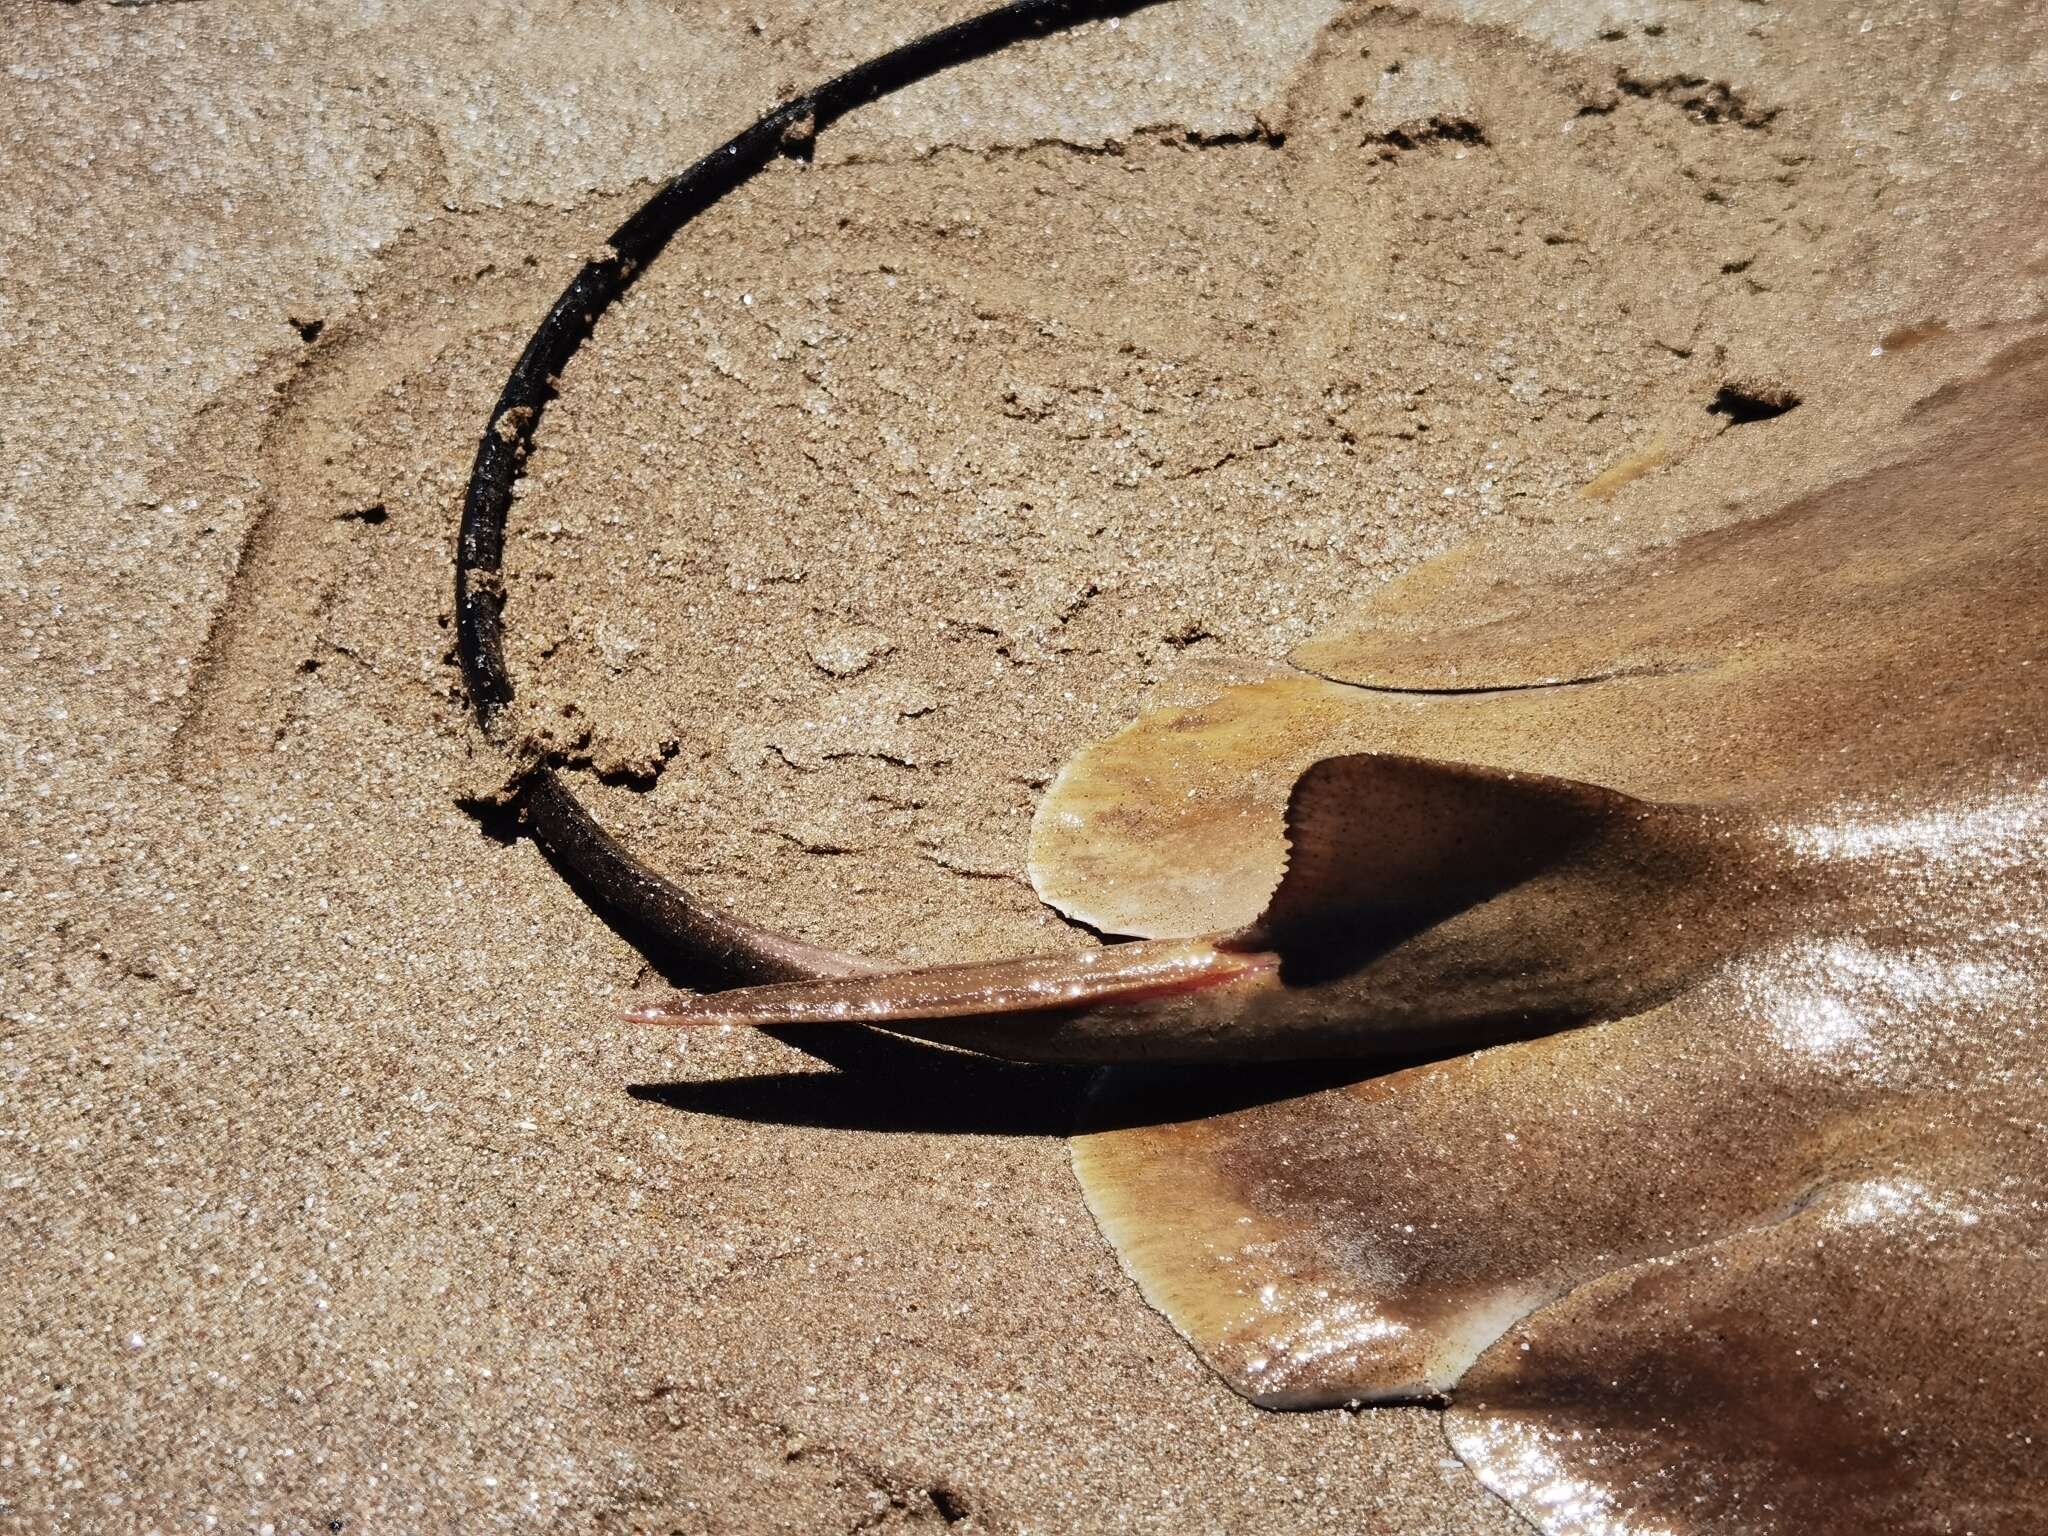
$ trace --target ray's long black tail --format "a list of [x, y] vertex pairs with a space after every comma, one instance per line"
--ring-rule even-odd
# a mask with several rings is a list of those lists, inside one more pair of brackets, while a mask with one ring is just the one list
[[[667, 182], [611, 234], [606, 252], [584, 265], [546, 314], [514, 366], [479, 442], [464, 502], [456, 560], [455, 599], [458, 656], [475, 716], [487, 735], [497, 738], [501, 714], [514, 695], [503, 653], [504, 591], [501, 569], [508, 512], [534, 433], [562, 370], [600, 318], [683, 227], [782, 154], [807, 154], [812, 137], [846, 112], [951, 66], [986, 56], [1014, 42], [1144, 8], [1155, 0], [1019, 0], [913, 40], [784, 103]], [[862, 963], [756, 926], [700, 902], [636, 857], [599, 825], [553, 769], [540, 763], [524, 776], [514, 794], [520, 822], [559, 871], [663, 971], [698, 985], [735, 985], [853, 974], [866, 969]]]

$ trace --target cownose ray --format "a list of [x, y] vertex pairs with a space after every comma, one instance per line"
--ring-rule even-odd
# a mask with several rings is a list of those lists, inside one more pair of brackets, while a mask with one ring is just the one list
[[[677, 996], [632, 1012], [649, 1023], [855, 1021], [1020, 1059], [1205, 1060], [1425, 1051], [1436, 1059], [1295, 1098], [1180, 1123], [1121, 1113], [1073, 1146], [1088, 1205], [1146, 1296], [1235, 1390], [1272, 1407], [1441, 1400], [1455, 1452], [1535, 1526], [1549, 1533], [2048, 1530], [2048, 1071], [2038, 1019], [2048, 986], [2048, 445], [2048, 344], [2032, 342], [1917, 407], [1897, 461], [1750, 520], [1665, 543], [1571, 530], [1478, 546], [1431, 562], [1295, 653], [1294, 669], [1152, 714], [1077, 756], [1050, 788], [1033, 827], [1031, 876], [1055, 908], [1136, 942], [1070, 955]], [[1111, 1069], [1096, 1108], [1145, 1091], [1145, 1074]]]

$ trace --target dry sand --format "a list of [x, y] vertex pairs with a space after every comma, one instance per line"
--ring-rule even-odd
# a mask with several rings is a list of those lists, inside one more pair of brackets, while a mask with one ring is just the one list
[[[564, 280], [649, 187], [789, 93], [972, 6], [374, 5], [0, 1], [0, 684], [6, 831], [0, 845], [1, 1528], [24, 1531], [1514, 1530], [1518, 1524], [1461, 1469], [1426, 1409], [1273, 1416], [1236, 1400], [1143, 1305], [1081, 1207], [1062, 1143], [1075, 1079], [973, 1064], [844, 1077], [767, 1038], [632, 1033], [612, 1013], [647, 970], [537, 856], [457, 807], [494, 769], [467, 723], [449, 650], [451, 536], [474, 437], [519, 345]], [[818, 941], [892, 957], [964, 956], [1076, 942], [1020, 879], [1034, 796], [1063, 757], [1156, 694], [1280, 653], [1377, 583], [1475, 531], [1569, 517], [1725, 521], [1876, 461], [1912, 402], [2041, 323], [2048, 30], [2029, 0], [1965, 0], [1940, 16], [1819, 3], [1433, 4], [1402, 11], [1183, 2], [1017, 49], [867, 108], [691, 227], [581, 352], [543, 426], [510, 541], [512, 660], [527, 724], [629, 842], [705, 896]], [[1706, 409], [1727, 386], [1801, 404], [1740, 425]], [[1598, 501], [1579, 490], [1615, 464], [1658, 467]]]

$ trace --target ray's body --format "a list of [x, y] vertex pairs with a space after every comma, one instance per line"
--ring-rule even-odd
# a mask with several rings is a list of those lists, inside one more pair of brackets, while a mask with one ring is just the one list
[[[1434, 1063], [1231, 1114], [1082, 1136], [1074, 1160], [1092, 1209], [1146, 1295], [1237, 1390], [1273, 1406], [1448, 1398], [1451, 1443], [1487, 1483], [1553, 1536], [1651, 1531], [2048, 1530], [2048, 1080], [2038, 1022], [2048, 987], [2048, 624], [2048, 345], [2033, 343], [1923, 406], [1924, 447], [1752, 522], [1617, 555], [1578, 547], [1446, 557], [1296, 653], [1296, 671], [1150, 716], [1077, 757], [1048, 792], [1033, 833], [1032, 874], [1042, 895], [1073, 917], [1142, 942], [1074, 955], [683, 997], [637, 1012], [659, 1022], [862, 1021], [1006, 1056], [1110, 1061], [1435, 1052]], [[1142, 1095], [1145, 1077], [1111, 1072], [1103, 1097]]]

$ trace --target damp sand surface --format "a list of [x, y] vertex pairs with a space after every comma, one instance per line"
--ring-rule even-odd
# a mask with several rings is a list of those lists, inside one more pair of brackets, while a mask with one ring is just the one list
[[[1269, 1415], [1229, 1394], [1144, 1305], [1088, 1219], [1066, 1164], [1073, 1077], [973, 1063], [849, 1075], [744, 1031], [677, 1040], [620, 1026], [618, 1002], [657, 980], [524, 843], [459, 808], [496, 770], [467, 723], [449, 648], [449, 552], [470, 450], [512, 357], [562, 282], [661, 176], [807, 84], [971, 7], [765, 5], [731, 18], [556, 3], [382, 19], [308, 3], [27, 7], [5, 27], [0, 399], [5, 831], [0, 839], [1, 1527], [25, 1530], [1518, 1530], [1455, 1459], [1427, 1409]], [[513, 513], [506, 577], [520, 729], [632, 845], [701, 895], [815, 941], [897, 960], [965, 958], [1082, 942], [1021, 880], [1030, 811], [1062, 760], [1142, 707], [1266, 665], [1389, 578], [1474, 535], [1568, 520], [1680, 532], [1753, 515], [1892, 455], [1918, 401], [2041, 324], [2048, 255], [2030, 221], [2044, 153], [2029, 107], [2044, 37], [2025, 4], [1971, 3], [1942, 23], [1739, 3], [1601, 19], [1577, 7], [1263, 8], [1257, 22], [1190, 0], [1030, 45], [878, 102], [757, 179], [684, 233], [567, 368]], [[1793, 408], [1716, 412], [1728, 392]]]

